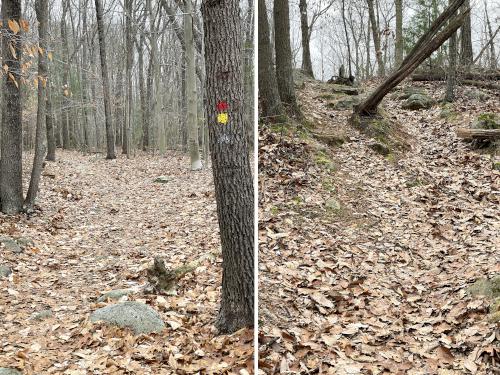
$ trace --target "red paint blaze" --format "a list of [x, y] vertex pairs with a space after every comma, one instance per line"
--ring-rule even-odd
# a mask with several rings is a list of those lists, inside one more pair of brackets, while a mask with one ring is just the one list
[[224, 111], [228, 109], [228, 105], [227, 102], [223, 101], [219, 101], [217, 104], [217, 109], [220, 113], [220, 111]]

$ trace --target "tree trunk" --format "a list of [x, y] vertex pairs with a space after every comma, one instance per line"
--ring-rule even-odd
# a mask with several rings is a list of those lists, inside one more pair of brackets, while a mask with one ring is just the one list
[[484, 1], [485, 11], [485, 15], [486, 19], [489, 38], [490, 52], [490, 69], [496, 69], [497, 65], [495, 46], [494, 39], [497, 33], [500, 29], [500, 25], [495, 32], [493, 34], [492, 29], [490, 20], [487, 8], [487, 4], [486, 0]]
[[54, 131], [54, 117], [52, 107], [51, 84], [49, 81], [46, 88], [46, 121], [47, 143], [48, 147], [47, 151], [46, 160], [49, 161], [56, 161], [56, 141]]
[[445, 101], [449, 102], [453, 102], [455, 98], [456, 77], [457, 73], [456, 69], [457, 57], [457, 34], [455, 31], [450, 38], [449, 45], [449, 64], [447, 80], [446, 92], [445, 97]]
[[400, 66], [403, 60], [403, 55], [404, 51], [403, 50], [404, 46], [403, 39], [403, 0], [395, 0], [396, 18], [396, 24], [395, 57], [395, 63], [396, 67]]
[[61, 112], [62, 132], [62, 141], [63, 149], [70, 149], [70, 109], [69, 110], [70, 104], [69, 98], [70, 92], [70, 85], [69, 78], [70, 74], [69, 53], [68, 40], [66, 22], [66, 17], [69, 5], [69, 0], [62, 0], [62, 13], [60, 27], [62, 47], [63, 70], [62, 81], [62, 108]]
[[383, 60], [383, 54], [382, 54], [380, 38], [378, 27], [378, 23], [375, 16], [374, 0], [367, 0], [370, 22], [371, 25], [374, 44], [378, 69], [378, 76], [382, 77], [385, 76], [385, 68]]
[[220, 333], [231, 333], [243, 327], [253, 327], [254, 315], [254, 196], [251, 169], [244, 124], [244, 91], [242, 77], [241, 19], [239, 15], [239, 0], [223, 0], [219, 1], [203, 0], [201, 8], [204, 22], [207, 102], [206, 111], [209, 128], [210, 145], [223, 259], [222, 297], [217, 324]]
[[[469, 9], [466, 12], [453, 18], [447, 26], [433, 38], [417, 49], [413, 49], [407, 57], [401, 67], [393, 73], [363, 102], [356, 107], [355, 112], [360, 115], [372, 115], [376, 113], [377, 106], [385, 96], [388, 93], [409, 75], [427, 58], [436, 50], [463, 24], [465, 17], [469, 12]], [[447, 19], [442, 20], [443, 25]], [[452, 13], [449, 17], [453, 15]]]
[[188, 138], [190, 158], [191, 170], [198, 170], [202, 168], [200, 157], [199, 146], [197, 112], [197, 97], [196, 82], [195, 59], [195, 49], [193, 35], [193, 16], [191, 0], [186, 0], [185, 2], [186, 6], [184, 18], [184, 29], [186, 52], [185, 50], [186, 64], [186, 88], [187, 110], [187, 116], [186, 120], [188, 128]]
[[[300, 0], [299, 3], [301, 30], [302, 56], [302, 71], [307, 75], [314, 79], [314, 75], [312, 65], [310, 49], [310, 33], [308, 21], [307, 6], [307, 0]], [[267, 13], [265, 16], [267, 21]], [[259, 27], [260, 29], [260, 22]]]
[[138, 51], [138, 73], [139, 89], [140, 103], [141, 113], [142, 135], [142, 150], [147, 151], [149, 147], [148, 139], [149, 140], [147, 117], [146, 98], [144, 76], [144, 64], [143, 51], [145, 44], [145, 37], [143, 33], [141, 33]]
[[22, 178], [22, 116], [21, 93], [21, 71], [20, 67], [22, 49], [21, 40], [8, 26], [8, 20], [16, 21], [19, 25], [21, 17], [21, 0], [3, 0], [1, 6], [3, 24], [2, 25], [2, 55], [3, 61], [2, 66], [7, 66], [8, 70], [4, 77], [2, 111], [2, 126], [0, 172], [0, 197], [3, 214], [16, 214], [22, 210], [23, 201]]
[[45, 138], [46, 134], [46, 95], [47, 73], [47, 49], [48, 27], [48, 0], [35, 0], [35, 8], [38, 25], [39, 44], [38, 63], [38, 100], [36, 127], [36, 134], [35, 153], [31, 175], [30, 183], [25, 201], [25, 206], [28, 210], [33, 208], [37, 194], [45, 156], [47, 147]]
[[[473, 60], [473, 56], [471, 22], [471, 17], [469, 11], [464, 23], [461, 29], [461, 50], [460, 61], [463, 66], [467, 67], [471, 65]], [[470, 8], [470, 0], [466, 0], [463, 5], [464, 9]]]
[[302, 117], [296, 99], [293, 78], [292, 56], [290, 40], [289, 0], [274, 0], [274, 7], [273, 12], [274, 16], [275, 40], [276, 72], [278, 90], [282, 103], [288, 106], [292, 114], [298, 117]]
[[115, 159], [114, 134], [111, 115], [110, 90], [109, 83], [107, 61], [106, 54], [105, 33], [103, 21], [103, 10], [101, 0], [95, 0], [96, 14], [98, 33], [99, 44], [101, 63], [101, 71], [103, 83], [104, 106], [105, 112], [106, 141], [107, 143], [107, 154], [106, 159]]
[[132, 75], [133, 56], [132, 25], [133, 0], [125, 0], [125, 15], [126, 19], [125, 24], [126, 56], [126, 88], [127, 92], [125, 118], [123, 131], [122, 146], [129, 158], [130, 156], [130, 143], [132, 119], [133, 98], [132, 91], [132, 80], [131, 73]]
[[267, 16], [266, 5], [265, 0], [258, 0], [258, 23], [259, 27], [258, 38], [258, 81], [259, 97], [262, 110], [262, 117], [266, 119], [274, 119], [283, 114], [283, 108], [278, 93], [276, 75], [272, 58], [272, 51], [270, 42], [269, 27]]
[[352, 80], [353, 74], [352, 74], [351, 53], [351, 49], [349, 36], [348, 32], [347, 27], [345, 12], [345, 0], [342, 0], [342, 16], [344, 29], [346, 40], [348, 52], [348, 58], [349, 80]]

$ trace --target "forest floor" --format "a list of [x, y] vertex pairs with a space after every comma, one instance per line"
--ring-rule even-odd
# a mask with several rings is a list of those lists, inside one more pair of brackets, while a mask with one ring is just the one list
[[[499, 373], [500, 333], [496, 324], [488, 320], [489, 300], [479, 297], [470, 297], [466, 292], [468, 286], [481, 277], [497, 275], [500, 271], [500, 173], [493, 169], [494, 154], [475, 151], [455, 136], [456, 127], [467, 127], [482, 112], [499, 112], [500, 94], [485, 90], [488, 99], [477, 100], [464, 97], [464, 88], [460, 88], [457, 101], [452, 105], [453, 116], [441, 116], [442, 109], [439, 104], [427, 110], [413, 111], [401, 109], [401, 102], [391, 95], [383, 102], [386, 110], [408, 135], [411, 150], [382, 156], [368, 147], [373, 140], [347, 124], [352, 110], [333, 111], [325, 99], [331, 91], [329, 84], [306, 80], [298, 91], [299, 102], [311, 128], [280, 124], [261, 126], [259, 144], [259, 283], [259, 366], [261, 374], [494, 374]], [[334, 134], [345, 143], [330, 147], [311, 136], [312, 132]], [[445, 95], [443, 84], [417, 84], [437, 100]]]
[[[0, 278], [0, 367], [15, 367], [27, 374], [140, 374], [249, 373], [253, 365], [253, 334], [251, 330], [241, 330], [232, 335], [218, 336], [213, 325], [219, 305], [221, 277], [221, 259], [208, 259], [195, 271], [179, 281], [176, 297], [137, 293], [122, 298], [146, 303], [158, 311], [167, 326], [161, 333], [135, 336], [130, 331], [89, 322], [89, 314], [96, 309], [117, 301], [97, 302], [97, 298], [107, 291], [128, 288], [138, 288], [146, 284], [146, 270], [156, 255], [165, 259], [167, 266], [176, 267], [210, 252], [219, 252], [220, 246], [211, 170], [190, 172], [187, 157], [172, 152], [162, 157], [143, 154], [128, 160], [122, 155], [115, 161], [105, 161], [103, 155], [86, 155], [76, 152], [58, 150], [56, 162], [48, 162], [44, 170], [37, 210], [33, 215], [0, 216], [0, 234], [15, 237], [23, 236], [33, 240], [34, 244], [19, 255], [0, 249], [0, 263], [14, 269], [9, 278]], [[41, 320], [34, 319], [34, 314], [48, 309], [52, 311], [50, 316]], [[153, 182], [160, 174], [168, 177], [168, 183]], [[32, 155], [25, 155], [26, 173]]]

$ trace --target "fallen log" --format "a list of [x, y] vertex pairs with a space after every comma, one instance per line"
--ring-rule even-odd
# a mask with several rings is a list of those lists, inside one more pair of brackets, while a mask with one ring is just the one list
[[463, 79], [462, 84], [483, 88], [500, 91], [500, 84], [497, 84], [492, 82], [484, 81], [464, 80]]
[[[500, 71], [478, 72], [463, 72], [457, 71], [457, 79], [474, 80], [472, 81], [494, 80], [492, 81], [500, 80]], [[412, 81], [446, 81], [448, 75], [443, 71], [430, 71], [426, 72], [422, 72], [414, 73], [411, 77]]]
[[500, 139], [500, 129], [478, 129], [462, 128], [458, 128], [456, 132], [457, 136], [464, 139], [486, 139], [491, 140], [496, 139]]

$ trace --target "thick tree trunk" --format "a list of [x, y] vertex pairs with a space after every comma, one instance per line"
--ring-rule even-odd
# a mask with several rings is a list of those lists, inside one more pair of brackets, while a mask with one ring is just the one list
[[233, 332], [243, 327], [253, 327], [254, 303], [254, 198], [251, 169], [244, 124], [244, 93], [242, 75], [241, 19], [239, 15], [239, 0], [204, 0], [201, 7], [204, 21], [207, 105], [206, 111], [209, 128], [210, 145], [222, 249], [223, 265], [222, 296], [217, 325], [220, 333]]
[[[455, 92], [457, 71], [456, 67], [457, 59], [457, 34], [455, 31], [450, 38], [449, 45], [449, 64], [447, 80], [446, 92], [445, 97], [445, 101], [449, 102], [453, 102], [455, 98]], [[452, 0], [449, 0], [450, 5]]]
[[38, 63], [38, 100], [36, 127], [36, 134], [35, 153], [31, 175], [30, 183], [25, 201], [25, 206], [28, 210], [33, 208], [37, 194], [45, 156], [47, 147], [46, 144], [46, 95], [47, 73], [47, 49], [48, 27], [48, 0], [35, 0], [35, 8], [38, 25], [39, 44]]
[[283, 114], [283, 110], [280, 98], [278, 93], [276, 75], [272, 58], [272, 51], [270, 42], [269, 27], [265, 0], [258, 0], [258, 25], [259, 29], [258, 36], [258, 85], [260, 102], [262, 110], [262, 117], [265, 119], [275, 119]]
[[403, 49], [404, 45], [403, 40], [403, 0], [395, 0], [396, 25], [395, 48], [395, 62], [396, 68], [400, 66], [403, 60]]
[[375, 13], [374, 0], [367, 0], [370, 22], [371, 25], [374, 44], [378, 69], [378, 76], [382, 77], [385, 76], [385, 69], [381, 47], [380, 36], [378, 28], [378, 23], [376, 19]]
[[103, 10], [101, 0], [95, 0], [96, 14], [98, 32], [101, 63], [101, 71], [103, 83], [104, 104], [105, 114], [106, 139], [107, 147], [107, 154], [106, 159], [115, 159], [114, 134], [111, 115], [110, 90], [106, 53], [105, 34], [103, 19]]
[[138, 75], [139, 87], [140, 105], [142, 132], [142, 150], [147, 151], [149, 147], [148, 139], [149, 140], [147, 117], [146, 98], [144, 76], [144, 64], [143, 51], [145, 44], [145, 37], [143, 33], [139, 37], [138, 60]]
[[185, 50], [186, 64], [186, 88], [187, 110], [187, 116], [186, 120], [188, 128], [188, 138], [191, 170], [198, 170], [202, 168], [200, 157], [199, 148], [198, 123], [197, 114], [197, 97], [196, 82], [195, 59], [195, 49], [193, 35], [193, 16], [191, 0], [186, 0], [185, 2], [186, 6], [184, 18], [184, 29], [186, 52]]
[[23, 202], [22, 177], [22, 117], [21, 94], [21, 71], [20, 67], [22, 48], [21, 39], [18, 33], [14, 34], [8, 26], [8, 20], [16, 21], [19, 25], [21, 17], [21, 0], [3, 0], [1, 5], [2, 19], [2, 66], [7, 66], [7, 72], [4, 76], [2, 111], [2, 126], [0, 172], [0, 197], [3, 214], [16, 214], [22, 210]]
[[278, 90], [282, 103], [288, 106], [292, 114], [298, 117], [302, 117], [296, 100], [293, 77], [292, 56], [290, 40], [289, 0], [274, 0], [274, 7], [273, 11], [274, 17], [276, 72]]
[[[472, 36], [471, 23], [471, 19], [470, 12], [468, 12], [463, 25], [461, 29], [461, 48], [460, 61], [463, 66], [467, 67], [471, 65], [473, 60]], [[464, 9], [470, 8], [470, 0], [466, 0], [463, 5]]]
[[[409, 75], [427, 58], [445, 42], [463, 23], [465, 18], [469, 11], [469, 10], [453, 18], [447, 26], [432, 39], [428, 41], [417, 50], [412, 50], [405, 60], [406, 60], [399, 69], [390, 75], [375, 91], [371, 93], [369, 97], [355, 108], [355, 112], [360, 115], [372, 115], [376, 113], [377, 106], [388, 93]], [[447, 21], [444, 18], [443, 24]]]
[[310, 49], [310, 33], [308, 20], [307, 7], [307, 0], [300, 0], [299, 3], [300, 18], [301, 26], [301, 33], [302, 55], [302, 70], [304, 73], [314, 79], [314, 75], [312, 65]]

